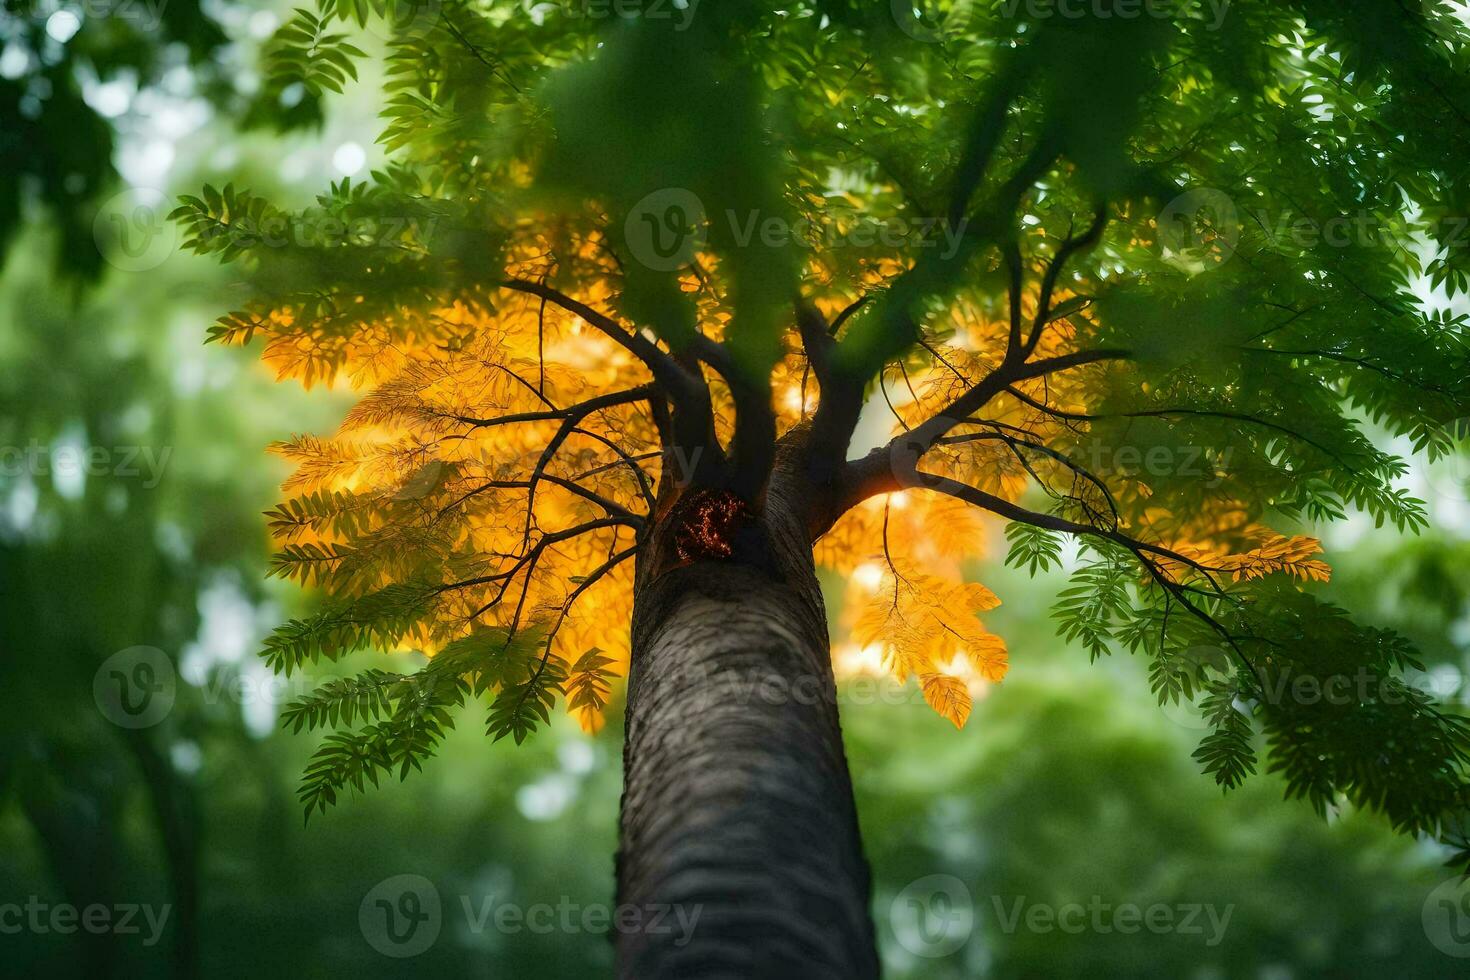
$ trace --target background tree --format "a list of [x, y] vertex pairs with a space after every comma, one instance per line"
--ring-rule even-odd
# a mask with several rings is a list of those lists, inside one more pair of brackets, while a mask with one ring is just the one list
[[[1350, 18], [1329, 2], [1168, 10], [947, 9], [937, 24], [839, 5], [671, 13], [652, 4], [625, 23], [453, 3], [399, 19], [386, 59], [389, 164], [367, 185], [342, 182], [306, 210], [285, 211], [246, 191], [208, 189], [179, 208], [197, 250], [245, 261], [258, 297], [211, 332], [226, 343], [264, 337], [266, 362], [308, 384], [345, 377], [368, 391], [334, 437], [301, 436], [277, 448], [299, 466], [271, 523], [283, 543], [275, 570], [331, 589], [337, 605], [277, 630], [265, 653], [284, 672], [370, 644], [435, 652], [417, 675], [376, 671], [331, 684], [287, 711], [294, 727], [340, 726], [309, 765], [301, 795], [309, 813], [384, 772], [418, 768], [468, 697], [490, 694], [489, 733], [522, 739], [559, 699], [594, 727], [615, 675], [629, 668], [620, 899], [703, 906], [700, 934], [685, 948], [648, 934], [620, 938], [623, 971], [637, 977], [790, 968], [850, 976], [875, 973], [864, 866], [837, 718], [816, 561], [845, 572], [876, 556], [882, 580], [854, 631], [956, 725], [970, 713], [969, 680], [1004, 674], [1006, 646], [975, 619], [999, 600], [953, 574], [958, 504], [1006, 518], [1013, 560], [1035, 571], [1057, 563], [1070, 536], [1083, 560], [1055, 608], [1064, 632], [1099, 657], [1119, 645], [1146, 656], [1159, 700], [1197, 699], [1212, 726], [1195, 757], [1227, 789], [1266, 762], [1320, 812], [1348, 803], [1381, 811], [1400, 829], [1464, 844], [1466, 725], [1396, 676], [1417, 663], [1412, 646], [1392, 632], [1360, 626], [1304, 586], [1329, 575], [1316, 542], [1294, 525], [1364, 513], [1407, 529], [1424, 524], [1422, 503], [1395, 485], [1406, 464], [1374, 443], [1366, 421], [1436, 457], [1468, 408], [1463, 320], [1442, 307], [1467, 284], [1457, 163], [1466, 150], [1463, 26], [1446, 5], [1386, 6]], [[337, 90], [365, 56], [336, 27], [370, 5], [329, 3], [295, 14], [270, 51], [274, 85]], [[912, 540], [944, 535], [952, 559], [917, 566]], [[891, 413], [894, 430], [869, 451], [866, 404]], [[1205, 467], [1131, 465], [1160, 451]], [[1303, 697], [1300, 678], [1341, 694]]]
[[[162, 885], [145, 893], [165, 897], [174, 925], [150, 967], [181, 977], [198, 975], [203, 834], [195, 773], [176, 759], [217, 727], [186, 693], [168, 726], [123, 728], [99, 713], [91, 682], [110, 654], [145, 645], [171, 673], [177, 664], [155, 646], [182, 647], [200, 623], [194, 600], [231, 573], [258, 594], [258, 571], [243, 544], [259, 532], [224, 516], [240, 492], [215, 472], [162, 483], [181, 432], [173, 424], [166, 372], [138, 338], [159, 333], [156, 320], [139, 329], [140, 306], [158, 306], [178, 280], [157, 274], [148, 286], [100, 302], [91, 289], [107, 270], [108, 236], [145, 232], [133, 210], [99, 214], [99, 204], [120, 189], [115, 160], [133, 119], [121, 118], [136, 101], [194, 98], [216, 107], [252, 103], [230, 86], [218, 60], [227, 41], [220, 21], [240, 12], [226, 3], [205, 14], [197, 0], [72, 4], [8, 0], [0, 11], [0, 261], [4, 310], [0, 342], [7, 372], [0, 389], [0, 493], [8, 506], [0, 525], [0, 647], [6, 651], [0, 679], [12, 699], [0, 728], [0, 812], [15, 812], [41, 853], [63, 900], [80, 909], [138, 895], [125, 824], [141, 806], [147, 847], [161, 851]], [[82, 929], [75, 956], [51, 968], [99, 977], [123, 976], [138, 965], [124, 938]], [[193, 518], [209, 524], [215, 550], [192, 547], [167, 494], [175, 486], [186, 496], [213, 496], [217, 506], [193, 509]], [[31, 965], [11, 948], [4, 957], [23, 973]], [[54, 665], [46, 678], [25, 667], [27, 661]], [[194, 405], [196, 418], [211, 417], [207, 407]]]
[[220, 102], [232, 94], [214, 70], [214, 57], [227, 40], [217, 21], [202, 12], [198, 0], [152, 4], [120, 2], [77, 9], [35, 0], [5, 0], [0, 26], [5, 61], [0, 74], [0, 163], [8, 179], [0, 189], [0, 259], [31, 210], [43, 208], [54, 216], [59, 233], [51, 247], [58, 266], [73, 273], [94, 277], [102, 268], [102, 256], [93, 243], [98, 200], [116, 188], [114, 108], [100, 109], [95, 90], [103, 81], [131, 85], [134, 91], [155, 86], [169, 70], [187, 68], [199, 94]]

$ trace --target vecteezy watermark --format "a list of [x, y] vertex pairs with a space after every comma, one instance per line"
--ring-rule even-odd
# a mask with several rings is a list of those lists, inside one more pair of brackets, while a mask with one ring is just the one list
[[1269, 678], [1262, 690], [1263, 700], [1268, 704], [1279, 705], [1288, 703], [1306, 705], [1324, 704], [1339, 705], [1374, 703], [1393, 706], [1407, 703], [1417, 695], [1428, 695], [1443, 701], [1452, 701], [1461, 693], [1462, 681], [1459, 671], [1452, 667], [1446, 672], [1417, 673], [1403, 678], [1389, 677], [1361, 667], [1352, 673], [1339, 673], [1323, 676], [1295, 671], [1288, 667]]
[[975, 910], [969, 889], [959, 878], [946, 874], [935, 874], [918, 879], [901, 890], [890, 905], [889, 919], [897, 940], [903, 948], [916, 955], [928, 958], [944, 957], [956, 951], [969, 941], [974, 928]]
[[94, 219], [93, 228], [94, 241], [104, 261], [121, 271], [136, 272], [150, 271], [163, 264], [179, 247], [179, 230], [166, 218], [173, 208], [166, 195], [156, 189], [137, 187], [120, 192], [103, 203]]
[[[296, 215], [268, 209], [261, 215], [240, 214], [205, 226], [197, 233], [200, 242], [214, 249], [287, 248], [395, 247], [410, 241], [424, 241], [432, 237], [439, 219], [418, 214], [346, 216], [317, 208]], [[165, 195], [154, 188], [136, 187], [120, 192], [102, 204], [93, 222], [94, 242], [105, 262], [124, 272], [145, 272], [159, 267], [181, 247], [179, 225], [168, 217], [176, 210]]]
[[1172, 199], [1157, 216], [1158, 240], [1165, 260], [1173, 263], [1202, 269], [1220, 265], [1232, 258], [1241, 235], [1238, 212], [1234, 200], [1223, 191], [1213, 188], [1194, 188]]
[[[1463, 671], [1456, 666], [1443, 664], [1426, 671], [1412, 671], [1396, 677], [1379, 674], [1362, 667], [1353, 672], [1322, 675], [1296, 670], [1289, 665], [1265, 677], [1258, 700], [1237, 704], [1238, 709], [1250, 715], [1259, 703], [1275, 707], [1292, 704], [1309, 706], [1323, 704], [1342, 706], [1361, 704], [1401, 705], [1421, 696], [1428, 697], [1440, 704], [1464, 704], [1467, 690]], [[1231, 658], [1224, 648], [1206, 644], [1193, 646], [1176, 655], [1177, 669], [1198, 679], [1208, 674], [1223, 675], [1228, 672]], [[1182, 728], [1201, 732], [1212, 727], [1189, 700], [1169, 700], [1163, 704], [1164, 715]]]
[[[1002, 17], [1010, 20], [1085, 19], [1129, 21], [1145, 18], [1176, 21], [1188, 19], [1200, 20], [1207, 31], [1220, 30], [1233, 0], [1002, 0], [996, 12]], [[962, 35], [985, 4], [980, 0], [954, 0], [948, 3], [927, 3], [922, 0], [890, 0], [890, 10], [894, 21], [902, 32], [921, 43], [937, 43], [946, 38]]]
[[172, 446], [86, 446], [66, 444], [49, 446], [33, 440], [26, 446], [0, 446], [0, 478], [13, 478], [21, 475], [74, 477], [78, 476], [97, 477], [142, 478], [142, 488], [151, 490], [158, 486], [172, 453]]
[[416, 956], [430, 948], [438, 938], [443, 923], [442, 906], [438, 890], [430, 880], [420, 875], [405, 874], [388, 878], [374, 886], [364, 897], [359, 908], [359, 925], [363, 936], [374, 949], [386, 956], [400, 958]]
[[1438, 459], [1424, 467], [1422, 471], [1426, 482], [1431, 490], [1442, 499], [1459, 503], [1470, 502], [1470, 416], [1453, 420], [1442, 426], [1442, 430], [1450, 445], [1448, 451]]
[[180, 678], [171, 659], [160, 649], [149, 646], [134, 646], [113, 654], [99, 666], [93, 677], [94, 700], [104, 717], [123, 728], [138, 729], [157, 725], [167, 717], [176, 702], [180, 680], [189, 685], [205, 705], [231, 704], [243, 707], [255, 704], [275, 706], [312, 693], [329, 677], [298, 672], [289, 677], [264, 671], [240, 672], [221, 670], [191, 677], [187, 663]]
[[138, 30], [146, 32], [156, 30], [160, 25], [164, 11], [170, 0], [70, 0], [66, 4], [44, 2], [44, 0], [24, 0], [12, 6], [20, 8], [13, 13], [35, 16], [48, 16], [58, 13], [80, 19], [98, 21], [109, 19], [128, 22]]
[[688, 266], [696, 254], [705, 244], [707, 223], [702, 202], [693, 192], [683, 188], [663, 188], [652, 192], [641, 199], [630, 209], [624, 224], [625, 243], [635, 259], [652, 270], [670, 272]]
[[943, 5], [926, 3], [922, 0], [890, 0], [890, 13], [895, 23], [902, 32], [917, 41], [924, 43], [938, 43], [946, 37], [961, 34], [968, 26], [974, 17], [980, 0], [959, 0]]
[[1082, 454], [1091, 472], [1100, 475], [1105, 473], [1131, 477], [1151, 476], [1156, 477], [1169, 476], [1200, 479], [1205, 487], [1218, 487], [1224, 478], [1234, 447], [1219, 448], [1195, 446], [1160, 446], [1142, 447], [1132, 445], [1109, 447], [1100, 442], [1092, 442]]
[[[1212, 903], [1112, 902], [1094, 894], [1088, 902], [1050, 903], [1028, 901], [1028, 897], [991, 895], [988, 904], [997, 930], [1008, 935], [1021, 931], [1044, 935], [1056, 931], [1074, 935], [1085, 933], [1130, 935], [1142, 933], [1198, 936], [1208, 948], [1217, 946], [1224, 938], [1235, 907], [1233, 903], [1222, 908]], [[919, 957], [936, 958], [952, 954], [970, 941], [978, 914], [969, 889], [957, 876], [937, 874], [915, 880], [898, 893], [890, 907], [890, 922], [900, 946]]]
[[687, 188], [663, 188], [644, 196], [629, 211], [624, 223], [624, 241], [635, 260], [655, 271], [674, 271], [684, 267], [714, 238], [739, 248], [756, 246], [768, 248], [937, 248], [945, 260], [953, 257], [961, 246], [967, 223], [952, 224], [940, 217], [896, 217], [879, 220], [856, 212], [834, 211], [819, 219], [792, 219], [762, 212], [727, 209], [712, 218], [708, 216], [700, 198]]
[[1422, 923], [1426, 936], [1437, 949], [1449, 956], [1459, 958], [1470, 958], [1470, 878], [1458, 875], [1442, 882], [1430, 892], [1422, 907]]
[[[180, 683], [184, 684], [198, 701], [207, 706], [229, 705], [244, 708], [258, 705], [272, 708], [315, 693], [321, 685], [333, 679], [333, 675], [316, 675], [298, 670], [288, 676], [263, 669], [196, 669], [187, 660], [176, 673], [173, 661], [161, 650], [148, 646], [134, 646], [114, 654], [101, 664], [93, 678], [94, 699], [105, 718], [125, 728], [145, 728], [161, 723], [175, 704]], [[433, 681], [411, 674], [395, 682], [395, 688], [407, 691]]]
[[[620, 471], [639, 481], [639, 472], [651, 482], [652, 476], [639, 464], [654, 458], [650, 455], [634, 459], [607, 447], [580, 446], [574, 449], [557, 452], [557, 467], [551, 474], [563, 480], [579, 480], [610, 471]], [[485, 449], [479, 452], [477, 461], [482, 470], [477, 476], [506, 481], [527, 480], [541, 463], [544, 450], [539, 449], [513, 454]], [[438, 490], [451, 471], [441, 460], [429, 460], [407, 477], [393, 496], [398, 500], [423, 500]], [[663, 448], [657, 455], [664, 471], [681, 490], [691, 484], [704, 451], [703, 447], [687, 448], [678, 444]]]
[[369, 16], [362, 23], [363, 30], [382, 41], [409, 40], [427, 36], [440, 21], [442, 16], [443, 0], [368, 0], [376, 16]]
[[[1267, 209], [1242, 207], [1227, 193], [1216, 188], [1192, 188], [1169, 201], [1157, 216], [1158, 244], [1166, 261], [1195, 272], [1223, 265], [1235, 255], [1246, 227], [1254, 228], [1267, 243], [1299, 249], [1366, 247], [1380, 246], [1407, 247], [1412, 236], [1405, 218], [1379, 214], [1367, 209], [1314, 217], [1289, 209], [1273, 212]], [[1439, 219], [1435, 237], [1442, 246], [1456, 248], [1470, 247], [1470, 218], [1448, 216]]]
[[[526, 932], [537, 934], [617, 933], [673, 936], [672, 944], [681, 948], [690, 942], [702, 911], [702, 905], [654, 904], [649, 905], [578, 903], [563, 895], [555, 902], [520, 903], [500, 900], [495, 895], [481, 896], [462, 894], [457, 900], [465, 933], [478, 935], [490, 931], [511, 935]], [[378, 952], [397, 959], [419, 955], [434, 945], [445, 924], [444, 904], [434, 883], [421, 875], [405, 874], [389, 878], [372, 887], [359, 906], [359, 925], [365, 940]]]
[[875, 674], [865, 673], [846, 678], [836, 685], [820, 672], [801, 673], [792, 678], [773, 674], [742, 676], [739, 672], [701, 665], [681, 665], [670, 668], [670, 679], [686, 692], [684, 696], [696, 712], [724, 705], [733, 705], [738, 707], [837, 704], [863, 707], [880, 704], [889, 706], [925, 704], [922, 688], [911, 680], [901, 680], [890, 672]]
[[158, 905], [123, 903], [110, 905], [95, 903], [79, 907], [65, 903], [46, 903], [33, 894], [23, 903], [0, 903], [0, 935], [15, 935], [27, 932], [38, 935], [52, 934], [69, 935], [80, 931], [94, 935], [143, 936], [142, 945], [148, 948], [156, 945], [161, 938], [172, 908], [169, 904]]
[[548, 8], [561, 10], [564, 16], [574, 19], [607, 20], [614, 18], [632, 20], [674, 21], [673, 29], [676, 33], [686, 31], [691, 24], [701, 0], [524, 0], [524, 6], [530, 12], [538, 12]]
[[1021, 931], [1042, 934], [1058, 931], [1074, 935], [1085, 933], [1132, 935], [1145, 931], [1157, 935], [1169, 934], [1201, 937], [1206, 947], [1215, 947], [1223, 940], [1235, 907], [1232, 902], [1221, 908], [1212, 903], [1172, 903], [1156, 902], [1145, 905], [1132, 902], [1111, 903], [1094, 894], [1086, 904], [1078, 902], [1055, 904], [1028, 902], [1026, 896], [1017, 896], [1007, 902], [999, 896], [992, 896], [991, 901], [998, 926], [1006, 935]]
[[421, 218], [414, 216], [362, 216], [349, 218], [323, 211], [309, 211], [298, 216], [274, 212], [257, 219], [242, 215], [226, 224], [216, 225], [201, 234], [200, 241], [217, 248], [223, 244], [244, 249], [256, 247], [277, 248], [325, 248], [391, 246], [409, 240], [425, 241], [432, 236], [439, 220], [435, 217]]
[[176, 696], [177, 680], [172, 661], [159, 649], [148, 646], [135, 646], [117, 652], [104, 661], [93, 676], [94, 701], [105, 718], [123, 728], [139, 729], [158, 724], [171, 710]]
[[[1228, 673], [1231, 663], [1230, 654], [1225, 648], [1209, 644], [1194, 644], [1172, 655], [1174, 673], [1189, 678], [1193, 688], [1211, 675], [1222, 676]], [[1181, 694], [1179, 698], [1169, 697], [1161, 698], [1160, 709], [1165, 717], [1179, 727], [1190, 731], [1201, 732], [1209, 730], [1213, 727], [1209, 720], [1198, 710], [1195, 699], [1185, 697]]]
[[[1110, 446], [1101, 441], [1089, 441], [1074, 450], [1054, 457], [1058, 464], [1100, 477], [1114, 475], [1132, 478], [1155, 477], [1175, 477], [1200, 480], [1205, 487], [1216, 488], [1226, 479], [1234, 448], [1191, 445]], [[946, 479], [943, 475], [926, 473], [918, 468], [932, 441], [910, 431], [891, 441], [888, 447], [890, 471], [899, 487], [933, 489], [944, 484]], [[945, 416], [946, 430], [954, 430], [974, 424], [969, 419]]]
[[493, 895], [474, 901], [470, 895], [461, 895], [460, 902], [469, 931], [479, 934], [492, 928], [499, 933], [568, 934], [585, 933], [599, 935], [608, 933], [662, 935], [672, 936], [671, 944], [680, 948], [690, 943], [702, 911], [703, 906], [664, 903], [607, 905], [598, 903], [582, 904], [562, 895], [555, 904], [544, 902], [523, 904], [499, 901]]
[[939, 248], [943, 259], [953, 258], [964, 237], [966, 221], [953, 225], [938, 217], [893, 218], [880, 220], [850, 212], [829, 214], [825, 219], [791, 221], [753, 211], [743, 215], [727, 209], [722, 217], [729, 223], [730, 237], [738, 247], [746, 247], [755, 242], [766, 247], [838, 248], [842, 247], [865, 248], [880, 246], [891, 249], [910, 247]]
[[1057, 19], [1070, 20], [1085, 19], [1130, 21], [1144, 18], [1173, 21], [1201, 19], [1207, 31], [1219, 30], [1227, 16], [1232, 0], [1002, 0], [999, 8], [1002, 15], [1010, 20], [1021, 16], [1035, 20]]

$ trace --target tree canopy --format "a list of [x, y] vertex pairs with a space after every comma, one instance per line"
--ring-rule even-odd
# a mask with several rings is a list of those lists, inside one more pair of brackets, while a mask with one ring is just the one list
[[[1146, 657], [1159, 701], [1198, 700], [1211, 724], [1195, 757], [1227, 789], [1265, 763], [1320, 812], [1349, 802], [1463, 847], [1470, 728], [1398, 675], [1418, 662], [1410, 644], [1313, 596], [1331, 570], [1308, 526], [1360, 514], [1410, 530], [1425, 525], [1424, 505], [1401, 488], [1403, 442], [1432, 459], [1448, 451], [1470, 404], [1465, 318], [1454, 302], [1470, 285], [1464, 161], [1470, 158], [1466, 25], [1449, 3], [1243, 2], [1226, 5], [954, 3], [923, 13], [863, 3], [633, 5], [603, 19], [595, 8], [447, 2], [406, 6], [327, 0], [295, 13], [267, 46], [272, 91], [333, 92], [381, 64], [386, 162], [367, 182], [341, 181], [303, 210], [231, 186], [184, 198], [177, 212], [195, 249], [237, 263], [256, 297], [210, 330], [220, 343], [263, 341], [263, 357], [284, 379], [355, 386], [364, 394], [334, 435], [301, 435], [275, 448], [298, 466], [272, 519], [278, 573], [329, 589], [333, 606], [276, 630], [265, 654], [282, 671], [369, 645], [434, 652], [418, 676], [376, 672], [332, 683], [287, 712], [296, 728], [338, 727], [310, 765], [302, 794], [308, 813], [385, 771], [417, 768], [469, 696], [490, 695], [488, 730], [520, 740], [561, 701], [593, 728], [628, 660], [627, 617], [643, 566], [740, 557], [742, 528], [793, 457], [813, 495], [808, 516], [817, 559], [864, 599], [852, 635], [957, 725], [969, 714], [971, 684], [1004, 676], [1008, 647], [976, 618], [1000, 600], [961, 572], [980, 545], [972, 514], [1003, 517], [1013, 565], [1076, 568], [1054, 609], [1062, 631], [1099, 657], [1121, 649]], [[676, 527], [674, 554], [650, 556], [643, 548], [659, 524]], [[384, 25], [381, 58], [356, 26]]]

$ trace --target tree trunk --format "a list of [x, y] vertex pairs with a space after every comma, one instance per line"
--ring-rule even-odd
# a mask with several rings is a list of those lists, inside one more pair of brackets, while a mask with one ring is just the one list
[[711, 977], [872, 978], [879, 973], [869, 910], [869, 882], [839, 725], [826, 624], [806, 523], [773, 487], [763, 514], [728, 560], [688, 560], [661, 571], [652, 557], [640, 556], [626, 720], [625, 775], [618, 868], [619, 906], [641, 912], [635, 925], [616, 925], [620, 976], [640, 980]]
[[161, 844], [166, 856], [173, 901], [170, 927], [173, 933], [173, 980], [188, 980], [200, 976], [200, 887], [201, 827], [195, 790], [185, 777], [175, 773], [170, 760], [154, 742], [152, 732], [136, 730], [123, 733], [140, 769], [153, 809]]

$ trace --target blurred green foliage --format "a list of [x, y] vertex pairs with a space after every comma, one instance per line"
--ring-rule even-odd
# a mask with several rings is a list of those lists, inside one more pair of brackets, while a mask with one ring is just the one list
[[[48, 51], [42, 14], [8, 3], [5, 39], [39, 51], [32, 73], [0, 83], [0, 242], [9, 244], [0, 298], [0, 718], [0, 903], [169, 904], [169, 923], [155, 946], [142, 936], [0, 930], [0, 976], [553, 977], [609, 970], [612, 946], [596, 932], [475, 929], [461, 902], [610, 904], [622, 725], [617, 717], [594, 739], [565, 722], [519, 749], [489, 745], [473, 724], [448, 739], [437, 764], [407, 788], [393, 784], [303, 828], [291, 790], [311, 745], [271, 724], [284, 691], [251, 656], [283, 605], [310, 601], [265, 585], [264, 510], [282, 473], [259, 447], [291, 431], [328, 426], [345, 405], [276, 386], [245, 351], [205, 354], [198, 342], [230, 283], [214, 264], [180, 255], [144, 275], [109, 270], [91, 242], [97, 200], [110, 185], [113, 136], [75, 90], [68, 58], [83, 50], [98, 64], [156, 74], [168, 59], [115, 23], [85, 24], [85, 46]], [[1447, 876], [1439, 851], [1393, 836], [1379, 820], [1347, 812], [1324, 824], [1303, 804], [1282, 805], [1280, 780], [1262, 777], [1224, 798], [1188, 758], [1200, 729], [1186, 712], [1159, 713], [1141, 663], [1117, 657], [1090, 667], [1085, 650], [1056, 641], [1046, 613], [1061, 577], [1005, 571], [997, 556], [982, 573], [1007, 600], [993, 625], [1015, 639], [1012, 676], [980, 703], [963, 733], [913, 703], [865, 705], [850, 687], [843, 713], [865, 835], [876, 878], [874, 913], [891, 976], [922, 978], [989, 976], [1330, 977], [1455, 976], [1458, 966], [1427, 939], [1421, 920], [1430, 890]], [[1332, 549], [1337, 574], [1328, 595], [1411, 637], [1458, 697], [1470, 641], [1464, 494], [1439, 501], [1455, 530], [1419, 540], [1373, 529]], [[1086, 903], [1095, 895], [1110, 903], [1208, 903], [1234, 909], [1220, 944], [1188, 935], [1004, 931], [994, 902]], [[363, 934], [358, 907], [382, 879], [417, 874], [435, 883], [445, 910], [440, 940], [409, 964], [379, 954]], [[132, 731], [110, 723], [94, 700], [93, 679], [108, 656], [140, 644], [159, 648], [180, 674], [174, 706], [160, 726]], [[942, 873], [965, 885], [977, 919], [967, 942], [940, 958], [917, 955], [892, 906], [912, 883]], [[206, 89], [220, 36], [192, 2], [174, 0], [163, 9]], [[260, 183], [300, 195], [260, 162], [283, 154], [288, 137], [256, 137]], [[57, 465], [59, 449], [103, 449], [90, 473]], [[39, 78], [53, 85], [43, 127], [25, 104]], [[55, 270], [58, 254], [72, 271], [109, 274], [84, 292]], [[365, 654], [337, 670], [393, 665]], [[25, 196], [47, 205], [22, 222]], [[863, 16], [832, 3], [832, 16]]]

